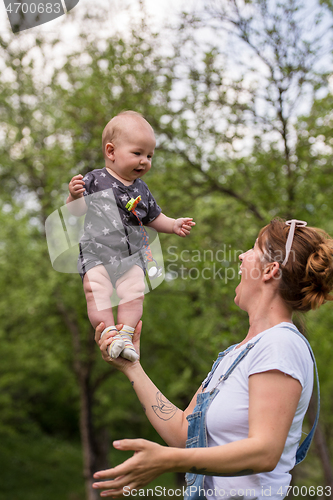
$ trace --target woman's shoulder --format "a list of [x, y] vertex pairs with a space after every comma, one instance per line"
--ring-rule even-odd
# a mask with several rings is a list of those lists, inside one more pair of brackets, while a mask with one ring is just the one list
[[308, 371], [313, 369], [313, 363], [309, 348], [304, 339], [299, 335], [295, 326], [284, 323], [276, 326], [258, 335], [259, 340], [253, 350], [253, 355], [249, 359], [250, 366], [249, 367], [250, 374], [276, 369], [299, 379], [302, 385], [307, 377]]
[[298, 330], [295, 325], [284, 322], [277, 325], [258, 335], [258, 339], [260, 336], [260, 340], [259, 344], [266, 345], [266, 344], [273, 345], [281, 349], [286, 348], [292, 348], [294, 347], [301, 350], [305, 352], [309, 352], [309, 350], [306, 339]]

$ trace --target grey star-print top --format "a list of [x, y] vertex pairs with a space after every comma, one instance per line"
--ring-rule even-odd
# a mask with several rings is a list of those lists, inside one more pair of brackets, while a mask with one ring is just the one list
[[135, 215], [126, 209], [126, 205], [129, 200], [140, 195], [141, 199], [135, 210], [143, 225], [150, 223], [161, 213], [161, 209], [156, 202], [146, 183], [140, 179], [136, 179], [130, 187], [125, 185], [109, 173], [105, 168], [93, 170], [84, 176], [85, 187], [84, 195], [88, 208], [85, 218], [84, 233], [80, 241], [82, 250], [86, 249], [99, 255], [107, 252], [107, 263], [111, 254], [121, 258], [142, 250], [143, 244], [143, 238], [139, 223]]

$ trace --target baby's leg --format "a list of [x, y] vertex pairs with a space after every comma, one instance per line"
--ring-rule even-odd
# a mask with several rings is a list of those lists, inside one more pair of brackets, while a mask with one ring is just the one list
[[114, 325], [114, 321], [111, 304], [111, 296], [113, 292], [113, 287], [107, 272], [103, 265], [99, 265], [89, 270], [85, 275], [83, 281], [83, 285], [87, 303], [88, 317], [93, 327], [96, 328], [98, 324], [102, 322], [106, 325]]
[[116, 289], [120, 302], [119, 302], [117, 319], [118, 323], [125, 324], [131, 327], [135, 328], [142, 315], [145, 285], [144, 280], [144, 273], [141, 267], [135, 265], [127, 271], [116, 283]]
[[[104, 323], [108, 330], [116, 330], [114, 324], [114, 320], [111, 303], [111, 296], [113, 292], [113, 288], [108, 273], [102, 264], [89, 270], [85, 275], [83, 281], [83, 285], [86, 298], [88, 317], [94, 329], [102, 322]], [[124, 341], [117, 335], [112, 343], [109, 347], [109, 353], [112, 358], [117, 358], [125, 345]]]
[[125, 273], [116, 283], [116, 289], [120, 300], [118, 308], [118, 313], [117, 322], [124, 324], [123, 328], [120, 332], [121, 336], [125, 339], [125, 348], [121, 355], [127, 359], [134, 361], [139, 357], [134, 348], [132, 342], [132, 336], [135, 328], [142, 315], [145, 285], [144, 280], [144, 273], [140, 266], [135, 265]]

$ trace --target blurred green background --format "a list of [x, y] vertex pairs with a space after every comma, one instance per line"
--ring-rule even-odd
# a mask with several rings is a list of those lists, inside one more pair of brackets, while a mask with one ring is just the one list
[[[238, 255], [252, 246], [260, 228], [276, 216], [302, 219], [333, 234], [332, 29], [332, 1], [217, 0], [197, 3], [197, 9], [180, 14], [177, 20], [157, 32], [143, 3], [124, 32], [108, 26], [108, 12], [101, 7], [93, 16], [76, 7], [64, 22], [81, 27], [71, 47], [60, 35], [32, 30], [19, 34], [1, 33], [0, 43], [0, 320], [0, 500], [94, 500], [98, 497], [90, 488], [92, 472], [122, 462], [124, 455], [111, 449], [115, 438], [142, 437], [161, 442], [147, 421], [128, 381], [101, 360], [89, 322], [80, 276], [57, 273], [51, 266], [45, 235], [45, 219], [65, 203], [71, 176], [102, 167], [101, 133], [108, 120], [124, 108], [141, 112], [153, 126], [158, 141], [152, 168], [145, 179], [165, 214], [171, 217], [192, 216], [197, 223], [189, 238], [182, 239], [172, 235], [160, 235], [167, 280], [145, 297], [141, 351], [142, 365], [161, 391], [176, 405], [185, 409], [219, 351], [245, 337], [248, 317], [233, 304], [234, 290], [238, 282]], [[293, 471], [293, 485], [333, 487], [332, 457], [333, 449], [333, 366], [330, 360], [333, 346], [333, 306], [329, 304], [296, 320], [311, 341], [318, 363], [322, 395], [322, 407], [319, 427], [308, 458]], [[171, 488], [184, 483], [182, 475], [168, 474], [153, 483]], [[314, 401], [305, 421], [305, 430], [312, 424]], [[327, 488], [324, 497], [333, 497]]]

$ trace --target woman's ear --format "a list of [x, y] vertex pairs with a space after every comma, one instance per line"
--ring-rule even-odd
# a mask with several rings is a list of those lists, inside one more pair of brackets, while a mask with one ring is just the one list
[[264, 280], [267, 281], [271, 279], [279, 279], [280, 277], [281, 270], [280, 269], [280, 264], [277, 262], [273, 262], [271, 263], [270, 263], [265, 267], [263, 275]]

